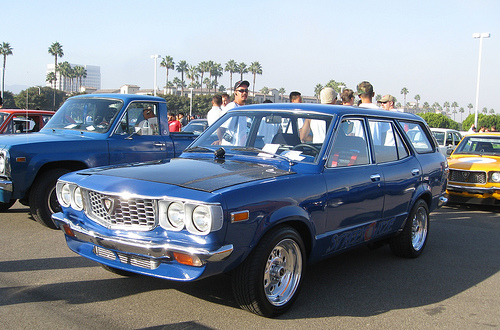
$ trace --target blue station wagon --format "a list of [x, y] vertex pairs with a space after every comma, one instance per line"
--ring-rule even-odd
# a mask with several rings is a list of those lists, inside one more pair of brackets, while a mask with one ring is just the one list
[[416, 115], [352, 107], [309, 104], [263, 104], [239, 107], [228, 112], [199, 136], [177, 159], [88, 169], [68, 174], [59, 179], [56, 189], [62, 212], [53, 215], [53, 220], [64, 232], [68, 246], [78, 254], [98, 262], [107, 270], [124, 275], [136, 273], [177, 281], [191, 281], [230, 271], [235, 299], [242, 308], [269, 318], [284, 313], [296, 300], [304, 277], [306, 264], [321, 260], [364, 244], [375, 246], [389, 244], [393, 254], [414, 259], [423, 253], [429, 234], [429, 213], [444, 204], [448, 169], [445, 156], [441, 154], [425, 122]]

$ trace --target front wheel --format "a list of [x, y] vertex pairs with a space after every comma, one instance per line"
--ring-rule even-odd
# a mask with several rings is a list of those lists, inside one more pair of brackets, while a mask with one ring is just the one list
[[59, 177], [70, 172], [68, 169], [53, 169], [41, 174], [37, 179], [31, 188], [30, 197], [29, 196], [31, 214], [36, 221], [45, 226], [56, 230], [57, 228], [51, 218], [52, 214], [61, 211], [61, 208], [58, 202], [56, 194], [56, 183]]
[[391, 239], [390, 244], [391, 251], [398, 256], [409, 258], [415, 258], [421, 255], [427, 242], [429, 227], [429, 210], [426, 202], [420, 199], [414, 206], [405, 224], [403, 231], [397, 236]]
[[273, 317], [281, 314], [288, 310], [297, 298], [300, 289], [305, 268], [306, 257], [304, 243], [297, 231], [290, 227], [279, 227], [267, 233], [243, 263], [235, 269], [232, 275], [232, 286], [235, 299], [241, 308], [265, 317]]

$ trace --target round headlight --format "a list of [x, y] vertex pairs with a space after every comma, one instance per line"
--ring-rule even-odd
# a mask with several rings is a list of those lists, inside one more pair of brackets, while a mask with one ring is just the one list
[[494, 182], [498, 182], [496, 183], [500, 182], [500, 172], [493, 172], [491, 176], [491, 180]]
[[74, 206], [73, 207], [77, 210], [82, 210], [83, 208], [83, 201], [82, 192], [80, 187], [78, 187], [74, 190], [73, 195]]
[[209, 208], [206, 206], [200, 205], [195, 208], [193, 212], [193, 224], [198, 231], [203, 232], [208, 232], [210, 231], [211, 223], [211, 214]]
[[183, 228], [184, 224], [185, 213], [184, 210], [184, 205], [180, 203], [176, 202], [174, 202], [169, 205], [167, 213], [168, 220], [172, 227], [179, 230]]
[[71, 189], [70, 185], [66, 183], [67, 184], [63, 184], [60, 195], [61, 197], [61, 204], [64, 204], [62, 205], [68, 207], [71, 203]]

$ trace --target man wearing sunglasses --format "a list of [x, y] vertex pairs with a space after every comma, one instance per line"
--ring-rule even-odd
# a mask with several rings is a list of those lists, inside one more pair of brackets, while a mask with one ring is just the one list
[[236, 81], [234, 88], [234, 101], [227, 104], [224, 109], [224, 113], [228, 110], [229, 110], [236, 107], [245, 105], [249, 92], [249, 82], [245, 80], [241, 80], [237, 82]]

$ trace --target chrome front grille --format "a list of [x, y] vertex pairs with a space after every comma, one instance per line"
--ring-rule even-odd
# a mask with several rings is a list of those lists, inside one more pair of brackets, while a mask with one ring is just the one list
[[93, 251], [94, 254], [100, 257], [105, 258], [110, 260], [114, 260], [118, 259], [121, 263], [129, 264], [133, 266], [152, 270], [158, 268], [162, 262], [160, 260], [142, 256], [127, 254], [120, 252], [114, 252], [110, 250], [103, 248], [99, 246], [94, 246]]
[[468, 171], [456, 170], [450, 169], [448, 180], [452, 182], [470, 183], [479, 184], [485, 184], [487, 181], [486, 172], [476, 171], [477, 172], [472, 171]]
[[156, 204], [155, 200], [151, 199], [135, 198], [125, 199], [118, 196], [108, 195], [102, 194], [94, 191], [86, 190], [84, 192], [86, 199], [86, 211], [89, 218], [109, 228], [121, 228], [131, 230], [151, 230], [157, 225], [156, 216]]

